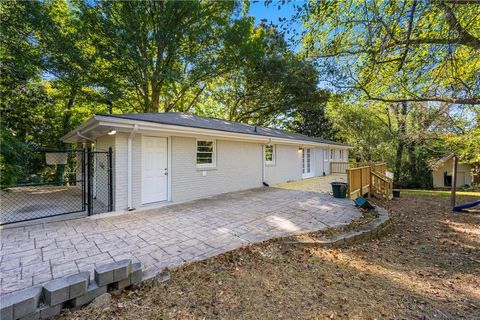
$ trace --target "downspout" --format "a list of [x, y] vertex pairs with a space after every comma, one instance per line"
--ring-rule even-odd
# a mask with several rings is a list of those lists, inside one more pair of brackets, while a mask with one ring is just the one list
[[[269, 187], [269, 185], [266, 181], [266, 172], [265, 155], [265, 144], [263, 144], [262, 147], [262, 178], [263, 184], [265, 187]], [[268, 144], [271, 144], [271, 139], [269, 139]], [[256, 130], [256, 127], [255, 128]]]
[[262, 148], [262, 181], [264, 185], [266, 184], [265, 180], [266, 176], [265, 157], [265, 146], [263, 143]]
[[127, 143], [127, 209], [130, 211], [135, 209], [132, 206], [132, 152], [133, 154], [132, 145], [132, 141], [134, 136], [138, 130], [138, 126], [139, 125], [135, 124], [128, 138]]

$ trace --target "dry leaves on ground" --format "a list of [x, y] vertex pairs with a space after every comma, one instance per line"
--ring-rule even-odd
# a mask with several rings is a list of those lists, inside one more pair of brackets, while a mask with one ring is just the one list
[[[163, 284], [156, 283], [125, 293], [114, 300], [109, 308], [98, 310], [88, 307], [75, 313], [62, 314], [61, 318], [70, 319], [260, 319], [318, 318], [323, 319], [374, 319], [378, 318], [407, 319], [478, 319], [480, 315], [480, 213], [452, 213], [448, 206], [449, 199], [429, 196], [407, 196], [393, 201], [376, 201], [377, 205], [387, 208], [391, 213], [394, 230], [380, 239], [340, 248], [308, 248], [285, 246], [279, 241], [271, 241], [236, 250], [209, 260], [190, 264], [174, 271], [170, 282]], [[474, 199], [468, 198], [459, 198], [463, 202]]]

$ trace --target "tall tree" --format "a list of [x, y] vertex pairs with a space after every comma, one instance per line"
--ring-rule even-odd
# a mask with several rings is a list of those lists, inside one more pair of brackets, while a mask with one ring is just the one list
[[310, 1], [298, 7], [298, 18], [303, 20], [305, 31], [302, 38], [304, 54], [319, 60], [321, 68], [322, 81], [339, 89], [359, 93], [369, 99], [391, 103], [397, 103], [413, 101], [432, 101], [462, 104], [480, 104], [480, 80], [478, 71], [480, 67], [480, 3], [476, 1], [422, 0], [352, 1], [344, 0], [330, 0], [326, 1]]
[[330, 96], [328, 91], [319, 89], [311, 95], [311, 99], [306, 101], [292, 110], [291, 115], [292, 120], [287, 122], [286, 128], [306, 135], [328, 139], [336, 139], [337, 130], [334, 129], [333, 124], [331, 120], [326, 113], [326, 106]]
[[199, 105], [197, 112], [201, 114], [212, 115], [234, 121], [247, 122], [261, 125], [272, 124], [282, 116], [289, 114], [298, 108], [312, 102], [316, 96], [316, 89], [318, 75], [316, 70], [309, 62], [302, 59], [289, 49], [287, 44], [282, 35], [273, 27], [264, 25], [254, 26], [253, 19], [249, 19], [249, 23], [245, 23], [241, 32], [248, 36], [248, 40], [245, 45], [237, 47], [239, 59], [235, 60], [235, 68], [217, 78], [208, 85], [205, 91], [206, 103]]
[[232, 1], [172, 1], [168, 0], [152, 1], [136, 2], [89, 1], [80, 4], [81, 16], [89, 27], [88, 37], [95, 49], [96, 61], [100, 69], [98, 73], [98, 83], [130, 105], [135, 110], [141, 112], [151, 112], [181, 110], [193, 100], [205, 88], [205, 83], [224, 72], [230, 68], [228, 55], [231, 47], [242, 41], [242, 34], [235, 34], [236, 22], [236, 11], [239, 7], [239, 3]]

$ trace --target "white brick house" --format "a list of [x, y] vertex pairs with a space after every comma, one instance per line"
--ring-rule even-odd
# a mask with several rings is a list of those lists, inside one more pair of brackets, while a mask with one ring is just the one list
[[97, 150], [113, 149], [113, 196], [114, 210], [118, 211], [139, 208], [143, 206], [165, 201], [178, 202], [205, 197], [228, 192], [260, 187], [265, 183], [270, 185], [290, 181], [330, 174], [330, 161], [347, 162], [349, 147], [335, 142], [276, 129], [255, 126], [218, 119], [202, 117], [181, 113], [145, 113], [141, 114], [107, 115], [96, 115], [64, 137], [63, 141], [70, 143], [93, 143]]

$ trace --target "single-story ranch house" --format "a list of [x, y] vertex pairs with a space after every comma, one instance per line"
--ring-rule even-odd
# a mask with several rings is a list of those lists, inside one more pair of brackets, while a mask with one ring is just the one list
[[265, 183], [270, 185], [290, 181], [330, 174], [330, 162], [347, 162], [349, 146], [326, 140], [286, 131], [182, 113], [143, 113], [141, 114], [126, 114], [96, 115], [73, 131], [63, 137], [63, 141], [70, 143], [92, 143], [97, 150], [113, 149], [113, 209], [117, 211], [128, 210], [163, 201], [180, 202], [240, 190], [261, 187]]

